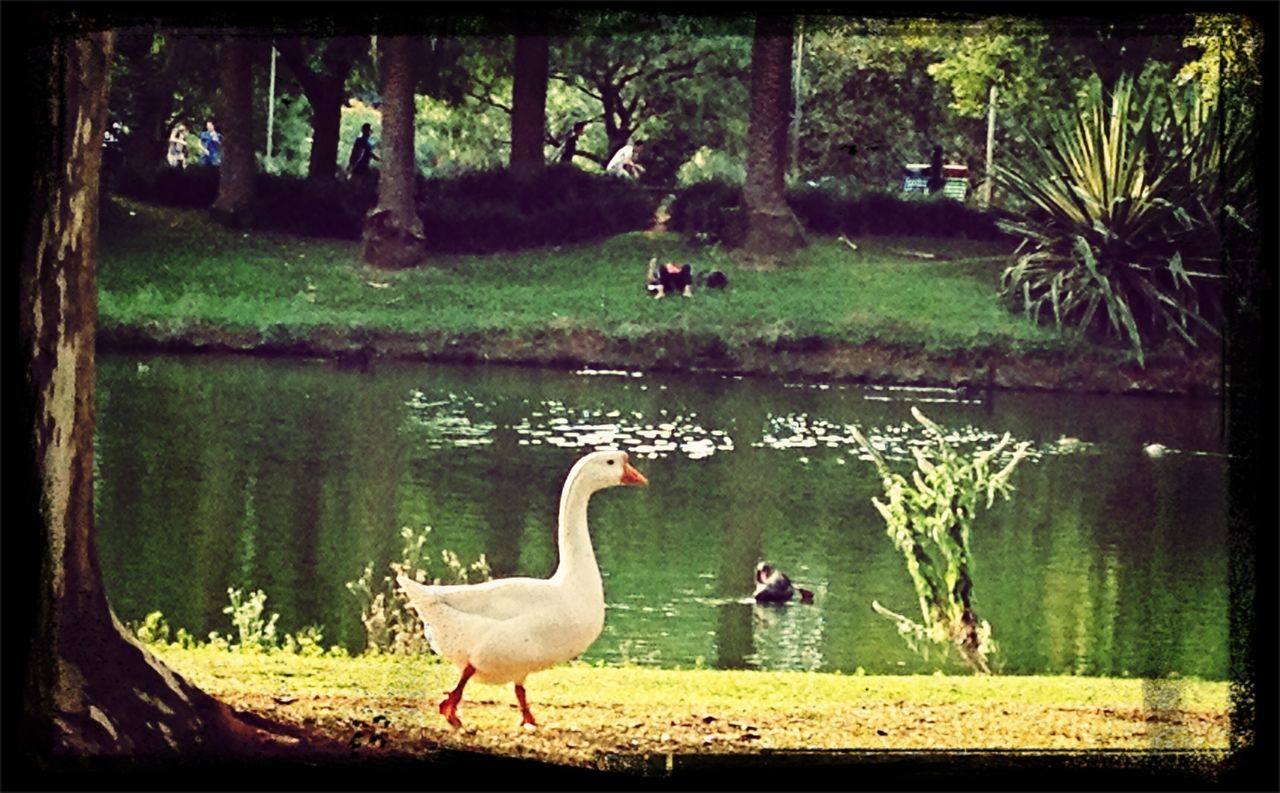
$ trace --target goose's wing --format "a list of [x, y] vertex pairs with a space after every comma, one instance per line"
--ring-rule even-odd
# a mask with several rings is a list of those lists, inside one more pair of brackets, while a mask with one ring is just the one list
[[548, 606], [547, 601], [555, 588], [545, 579], [519, 578], [499, 579], [471, 585], [424, 585], [404, 576], [398, 576], [397, 581], [413, 606], [421, 613], [425, 621], [429, 621], [429, 615], [437, 612], [443, 607], [449, 610], [490, 620], [501, 621], [511, 619]]

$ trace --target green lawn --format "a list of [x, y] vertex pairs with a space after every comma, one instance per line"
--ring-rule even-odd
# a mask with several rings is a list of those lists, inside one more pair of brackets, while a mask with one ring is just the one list
[[[585, 330], [624, 340], [653, 340], [668, 332], [735, 343], [818, 338], [857, 343], [872, 341], [934, 352], [988, 348], [1010, 352], [1034, 349], [1079, 349], [1081, 343], [1009, 313], [996, 295], [1004, 249], [969, 241], [871, 238], [858, 241], [857, 252], [838, 239], [818, 237], [784, 269], [768, 273], [740, 271], [717, 249], [691, 247], [677, 234], [636, 232], [588, 245], [487, 256], [442, 256], [415, 270], [390, 272], [367, 269], [358, 263], [359, 243], [227, 230], [209, 221], [203, 212], [160, 208], [114, 198], [104, 212], [99, 289], [100, 320], [103, 328], [148, 327], [179, 335], [184, 328], [211, 326], [236, 331], [282, 332], [296, 338], [315, 330], [457, 336], [503, 333], [522, 338], [544, 330]], [[692, 298], [647, 299], [641, 288], [645, 263], [650, 257], [691, 263], [695, 270], [724, 269], [732, 284], [727, 291], [697, 290]], [[926, 260], [901, 253], [904, 249], [937, 253], [938, 259]]]

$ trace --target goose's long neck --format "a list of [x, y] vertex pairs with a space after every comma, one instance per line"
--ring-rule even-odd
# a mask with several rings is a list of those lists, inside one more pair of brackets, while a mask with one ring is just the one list
[[558, 535], [559, 565], [554, 578], [559, 580], [576, 579], [582, 576], [599, 579], [599, 572], [587, 525], [587, 506], [592, 493], [579, 477], [574, 476], [565, 484], [560, 501]]

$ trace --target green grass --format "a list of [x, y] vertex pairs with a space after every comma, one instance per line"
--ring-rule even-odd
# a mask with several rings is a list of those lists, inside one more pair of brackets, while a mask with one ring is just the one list
[[[99, 288], [100, 321], [104, 328], [147, 327], [180, 334], [184, 328], [207, 327], [304, 337], [315, 329], [455, 336], [501, 332], [524, 338], [543, 330], [587, 330], [618, 339], [651, 340], [670, 332], [736, 344], [818, 338], [853, 343], [874, 342], [935, 352], [986, 349], [1015, 352], [1037, 349], [1080, 350], [1083, 343], [1009, 313], [996, 295], [1003, 250], [986, 244], [955, 240], [864, 240], [855, 252], [839, 239], [817, 237], [787, 268], [767, 273], [740, 271], [718, 250], [691, 247], [675, 234], [636, 232], [588, 245], [487, 256], [440, 256], [414, 271], [383, 272], [359, 265], [359, 244], [227, 230], [209, 221], [203, 212], [165, 209], [113, 198], [104, 212]], [[698, 290], [692, 299], [647, 300], [641, 288], [644, 265], [650, 256], [690, 263], [696, 271], [723, 269], [732, 284], [727, 291]], [[948, 259], [925, 261], [895, 252], [895, 247], [934, 252]]]
[[[876, 676], [787, 671], [657, 669], [628, 666], [592, 666], [584, 662], [574, 662], [537, 673], [529, 679], [544, 702], [563, 697], [605, 702], [624, 701], [635, 707], [681, 705], [709, 710], [748, 703], [761, 710], [794, 709], [799, 701], [818, 708], [840, 702], [987, 706], [1002, 702], [1031, 706], [1132, 709], [1144, 709], [1144, 680], [1062, 676], [962, 676], [930, 675]], [[282, 653], [260, 654], [205, 648], [183, 649], [173, 645], [152, 646], [166, 662], [201, 688], [273, 695], [286, 689], [292, 696], [435, 699], [456, 681], [456, 669], [434, 656], [401, 656], [307, 657]], [[1229, 683], [1189, 678], [1178, 680], [1179, 707], [1191, 710], [1227, 711]], [[506, 687], [477, 686], [476, 696], [506, 697]]]

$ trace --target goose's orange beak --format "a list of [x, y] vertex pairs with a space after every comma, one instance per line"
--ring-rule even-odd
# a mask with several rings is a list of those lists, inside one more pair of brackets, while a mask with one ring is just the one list
[[647, 480], [644, 475], [631, 465], [629, 461], [624, 461], [624, 466], [621, 479], [621, 484], [626, 485], [647, 485]]

